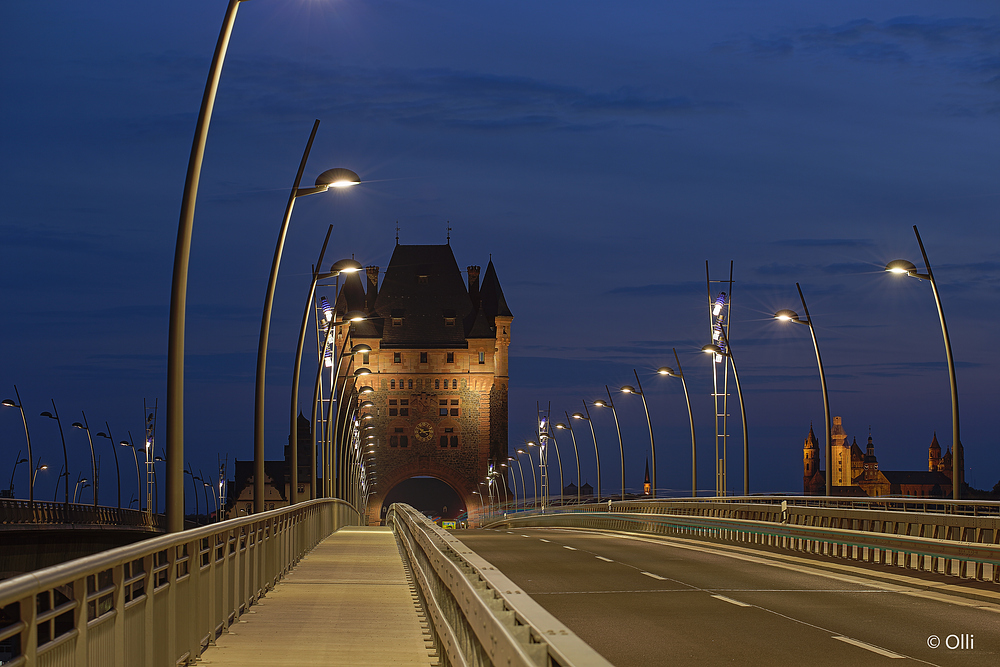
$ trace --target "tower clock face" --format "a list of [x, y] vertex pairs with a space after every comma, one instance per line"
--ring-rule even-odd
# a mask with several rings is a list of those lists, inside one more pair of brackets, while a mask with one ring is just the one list
[[426, 421], [422, 421], [416, 425], [414, 429], [414, 437], [421, 442], [426, 442], [431, 440], [434, 434], [433, 425]]

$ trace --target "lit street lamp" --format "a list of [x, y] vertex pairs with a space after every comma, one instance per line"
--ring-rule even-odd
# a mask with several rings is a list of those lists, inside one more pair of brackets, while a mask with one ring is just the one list
[[[273, 300], [283, 249], [292, 212], [296, 199], [303, 196], [325, 192], [332, 188], [342, 188], [360, 184], [360, 179], [353, 171], [337, 168], [328, 170], [319, 175], [313, 188], [299, 188], [302, 177], [319, 123], [318, 118], [314, 124], [297, 172], [283, 217], [275, 247], [265, 298], [259, 337], [255, 387], [254, 439], [254, 510], [257, 514], [263, 511], [264, 475], [264, 410], [267, 349]], [[297, 493], [297, 478], [291, 485], [292, 493]], [[298, 446], [294, 440], [290, 445], [293, 450]], [[297, 468], [291, 473], [297, 476]]]
[[598, 446], [595, 430], [587, 406], [586, 401], [582, 400], [585, 414], [581, 413], [573, 413], [572, 418], [587, 421], [590, 426], [595, 449], [595, 458], [597, 470], [597, 485], [595, 498], [599, 500], [601, 497], [601, 485], [600, 462]]
[[[520, 449], [516, 450], [518, 455], [527, 453], [529, 460], [529, 476], [532, 480], [533, 484], [533, 507], [537, 506], [537, 499], [538, 491], [533, 464], [529, 451], [525, 449]], [[522, 469], [522, 485], [524, 484], [523, 473]], [[524, 505], [526, 508], [526, 499]], [[520, 469], [520, 462], [519, 467]]]
[[[526, 489], [525, 482], [521, 465], [518, 458], [512, 457], [508, 457], [508, 461], [513, 461], [517, 463], [521, 478], [521, 490], [522, 488], [521, 498], [522, 506], [526, 501], [525, 495]], [[517, 490], [516, 479], [513, 474], [513, 469], [508, 466], [508, 470], [511, 472], [511, 476], [514, 480], [515, 511], [516, 513], [518, 505], [517, 502]]]
[[[23, 407], [16, 385], [13, 385], [15, 390], [15, 394], [17, 398], [16, 402], [11, 399], [3, 399], [2, 405], [8, 407], [17, 407], [20, 411], [25, 432], [27, 444], [28, 454], [27, 458], [29, 465], [29, 503], [33, 503], [33, 475], [30, 469], [32, 460], [32, 451], [30, 437]], [[13, 482], [10, 487], [13, 488]]]
[[733, 368], [734, 377], [741, 409], [741, 418], [743, 430], [744, 452], [744, 496], [749, 495], [749, 467], [748, 436], [744, 403], [734, 357], [731, 353], [731, 347], [724, 330], [720, 328], [721, 338], [725, 346], [725, 352], [717, 344], [710, 344], [703, 347], [702, 351], [709, 354], [718, 355], [729, 358]]
[[915, 224], [913, 228], [926, 268], [926, 273], [921, 275], [913, 264], [906, 260], [895, 260], [886, 265], [886, 271], [897, 274], [903, 274], [930, 282], [935, 300], [942, 331], [948, 365], [951, 394], [952, 420], [952, 465], [952, 477], [953, 499], [960, 500], [961, 474], [964, 458], [964, 449], [960, 440], [959, 408], [956, 375], [953, 355], [942, 305], [937, 285], [919, 233]]
[[93, 496], [93, 506], [97, 508], [99, 496], [99, 478], [98, 474], [95, 454], [92, 437], [86, 417], [85, 412], [81, 411], [83, 418], [83, 423], [75, 422], [71, 424], [72, 427], [84, 430], [87, 434], [90, 450], [92, 462]]
[[665, 366], [658, 369], [658, 374], [673, 377], [677, 377], [681, 379], [689, 416], [689, 421], [691, 437], [692, 457], [692, 497], [697, 497], [696, 447], [693, 414], [685, 377], [682, 371], [678, 356], [675, 349], [672, 348], [674, 353], [677, 366], [677, 370]]
[[581, 500], [581, 479], [580, 462], [578, 450], [574, 432], [572, 428], [568, 412], [563, 411], [566, 415], [567, 421], [566, 423], [556, 423], [555, 428], [558, 429], [567, 430], [570, 432], [575, 454], [577, 471], [577, 505], [579, 505]]
[[76, 504], [78, 500], [78, 491], [80, 491], [87, 486], [89, 486], [87, 478], [79, 478], [74, 489], [73, 503]]
[[[64, 486], [64, 503], [67, 510], [69, 505], [68, 482], [69, 474], [68, 463], [68, 459], [64, 434], [55, 404], [54, 399], [50, 399], [52, 403], [54, 414], [47, 412], [40, 413], [40, 416], [55, 419], [59, 429], [64, 456], [65, 479]], [[58, 479], [57, 486], [58, 488]]]
[[138, 510], [142, 511], [142, 503], [141, 499], [142, 493], [142, 483], [137, 458], [137, 453], [134, 445], [131, 441], [132, 437], [130, 431], [128, 431], [130, 440], [128, 441], [124, 440], [120, 441], [119, 445], [126, 447], [131, 447], [134, 459], [136, 472], [137, 486]]
[[650, 438], [651, 450], [651, 475], [650, 477], [652, 497], [655, 498], [657, 493], [656, 478], [656, 468], [655, 447], [653, 437], [653, 432], [647, 403], [636, 370], [633, 370], [637, 383], [637, 388], [629, 385], [625, 385], [620, 388], [622, 393], [631, 394], [637, 394], [641, 397], [647, 419]]
[[807, 325], [811, 335], [819, 371], [824, 406], [825, 428], [826, 441], [825, 445], [826, 469], [825, 479], [826, 495], [833, 495], [832, 472], [833, 467], [832, 450], [832, 433], [827, 384], [823, 365], [813, 322], [810, 315], [800, 285], [796, 283], [805, 315], [804, 321], [792, 310], [784, 309], [777, 311], [774, 316], [777, 320]]
[[596, 400], [593, 404], [598, 407], [610, 407], [614, 417], [620, 446], [621, 464], [621, 499], [625, 500], [625, 471], [624, 450], [620, 426], [616, 411], [611, 396], [610, 391], [606, 384], [606, 391], [608, 395], [608, 401]]
[[41, 457], [39, 457], [38, 461], [33, 471], [31, 478], [31, 494], [33, 497], [33, 488], [38, 472], [42, 470], [47, 470], [48, 468], [47, 464], [41, 464]]
[[15, 463], [13, 467], [12, 472], [8, 493], [12, 499], [14, 496], [14, 478], [16, 471], [17, 466], [23, 463], [28, 462], [28, 458], [21, 458], [21, 451], [19, 450], [17, 455], [15, 458]]
[[117, 455], [117, 449], [114, 445], [114, 440], [110, 433], [111, 433], [109, 425], [106, 421], [106, 427], [109, 433], [99, 432], [95, 435], [99, 437], [103, 437], [109, 440], [112, 446], [116, 467], [117, 493], [117, 505], [118, 509], [121, 509], [121, 499], [120, 476], [120, 472], [119, 463]]

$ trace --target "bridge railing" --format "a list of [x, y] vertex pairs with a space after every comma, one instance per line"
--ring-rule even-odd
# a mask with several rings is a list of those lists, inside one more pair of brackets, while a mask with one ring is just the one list
[[118, 526], [136, 529], [162, 530], [164, 526], [163, 516], [137, 510], [80, 504], [68, 504], [53, 502], [0, 499], [0, 527], [13, 527], [22, 528], [28, 525], [37, 524], [48, 525], [61, 524]]
[[609, 663], [501, 573], [455, 538], [408, 505], [395, 504], [390, 507], [387, 517], [402, 544], [425, 608], [431, 620], [438, 653], [447, 665], [489, 666], [496, 665], [545, 667], [555, 665], [566, 667], [580, 666], [611, 667]]
[[804, 552], [1000, 583], [1000, 503], [902, 499], [841, 500], [837, 499], [755, 497], [677, 500], [627, 501], [555, 508], [542, 513], [520, 513], [485, 521], [487, 527], [512, 526], [557, 526], [613, 530], [737, 542], [750, 546]]
[[8, 667], [32, 666], [73, 667], [169, 667], [192, 662], [297, 563], [317, 543], [342, 526], [360, 524], [360, 517], [354, 508], [341, 500], [321, 499], [179, 533], [168, 534], [26, 574], [0, 582], [0, 663]]

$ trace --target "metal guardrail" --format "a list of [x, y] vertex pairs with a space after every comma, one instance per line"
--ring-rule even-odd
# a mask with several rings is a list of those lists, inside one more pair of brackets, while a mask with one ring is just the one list
[[738, 542], [746, 545], [811, 553], [1000, 583], [1000, 516], [998, 503], [955, 503], [951, 501], [915, 501], [911, 499], [889, 499], [865, 501], [838, 501], [834, 499], [773, 498], [767, 499], [754, 497], [686, 501], [660, 500], [644, 502], [629, 501], [562, 508], [535, 514], [520, 513], [486, 521], [486, 527], [517, 526], [572, 527], [679, 536]]
[[550, 667], [611, 666], [607, 661], [501, 573], [455, 538], [408, 505], [390, 506], [387, 517], [400, 541], [427, 611], [432, 621], [438, 653], [446, 665], [478, 667], [492, 665]]
[[0, 499], [0, 530], [25, 530], [37, 525], [49, 528], [56, 524], [93, 525], [105, 527], [118, 527], [133, 530], [148, 530], [152, 532], [163, 531], [165, 524], [163, 515], [152, 514], [137, 510], [79, 504], [71, 504], [67, 505], [63, 503], [20, 500]]
[[340, 500], [320, 499], [256, 515], [150, 539], [19, 576], [0, 582], [0, 663], [8, 667], [31, 665], [58, 667], [170, 667], [191, 663], [320, 541], [342, 526], [359, 524], [360, 518], [355, 508]]

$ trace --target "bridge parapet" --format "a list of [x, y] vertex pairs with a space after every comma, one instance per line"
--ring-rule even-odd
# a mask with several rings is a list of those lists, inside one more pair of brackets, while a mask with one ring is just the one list
[[525, 593], [513, 582], [455, 538], [408, 505], [394, 504], [389, 509], [387, 519], [393, 526], [417, 582], [425, 609], [432, 620], [438, 654], [446, 658], [443, 664], [459, 665], [562, 666], [586, 665], [596, 667], [612, 667], [610, 663]]
[[8, 579], [0, 583], [0, 663], [8, 667], [53, 663], [67, 667], [171, 667], [192, 662], [269, 590], [318, 542], [343, 525], [358, 525], [361, 519], [356, 509], [341, 500], [319, 499], [272, 511], [147, 540]]
[[26, 530], [34, 526], [49, 528], [55, 524], [72, 525], [90, 525], [106, 527], [125, 527], [131, 530], [148, 530], [152, 532], [162, 532], [165, 525], [163, 515], [153, 514], [137, 510], [79, 504], [71, 504], [67, 505], [62, 503], [4, 499], [0, 501], [0, 530]]

